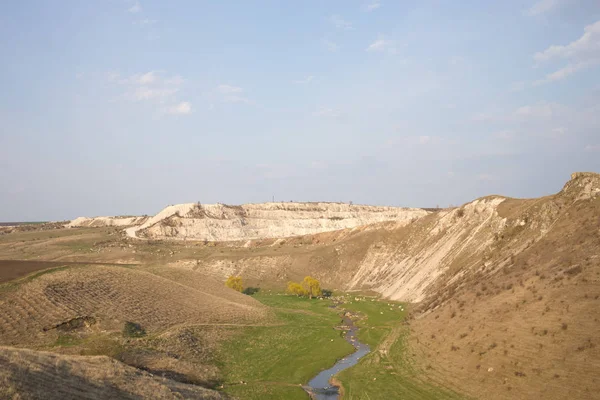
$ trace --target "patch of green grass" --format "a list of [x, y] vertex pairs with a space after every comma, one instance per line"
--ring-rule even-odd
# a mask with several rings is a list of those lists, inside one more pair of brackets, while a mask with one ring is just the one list
[[255, 298], [273, 309], [277, 319], [272, 323], [280, 325], [268, 326], [230, 328], [233, 334], [221, 347], [218, 358], [225, 376], [224, 388], [226, 392], [244, 399], [308, 399], [307, 395], [299, 385], [305, 384], [319, 372], [332, 366], [336, 361], [353, 352], [353, 347], [344, 340], [340, 331], [333, 329], [342, 322], [337, 310], [330, 308], [332, 301], [300, 298], [294, 296], [258, 294]]
[[357, 334], [360, 341], [373, 347], [377, 345], [391, 332], [392, 328], [403, 322], [406, 316], [406, 306], [401, 303], [384, 300], [380, 300], [368, 297], [364, 300], [356, 301], [352, 295], [343, 306], [347, 310], [358, 313], [363, 317], [355, 324], [360, 328]]
[[82, 343], [84, 341], [80, 338], [72, 335], [66, 334], [59, 334], [59, 335], [55, 342], [53, 346], [68, 347], [70, 347], [78, 345]]
[[370, 345], [371, 353], [365, 357], [355, 366], [340, 373], [338, 377], [344, 387], [345, 393], [344, 398], [350, 400], [367, 400], [400, 398], [409, 400], [434, 399], [460, 399], [461, 397], [451, 391], [431, 385], [421, 378], [424, 372], [416, 369], [414, 361], [409, 356], [406, 341], [409, 330], [403, 323], [407, 311], [401, 311], [399, 305], [406, 310], [401, 304], [384, 300], [376, 301], [368, 300], [343, 304], [345, 308], [362, 314], [366, 317], [356, 323], [360, 328], [358, 334], [359, 340]]

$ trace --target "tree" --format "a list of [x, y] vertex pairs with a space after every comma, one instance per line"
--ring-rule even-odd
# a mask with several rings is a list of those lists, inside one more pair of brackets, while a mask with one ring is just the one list
[[243, 287], [242, 278], [241, 276], [236, 276], [232, 275], [227, 278], [227, 279], [225, 283], [226, 286], [234, 290], [241, 292], [243, 291]]
[[288, 282], [287, 291], [288, 293], [293, 294], [299, 296], [303, 296], [307, 294], [305, 290], [301, 284], [294, 282], [289, 281], [291, 282]]
[[311, 298], [313, 297], [317, 297], [321, 295], [321, 291], [320, 284], [318, 280], [309, 276], [306, 276], [303, 281], [302, 285], [305, 290], [307, 295]]

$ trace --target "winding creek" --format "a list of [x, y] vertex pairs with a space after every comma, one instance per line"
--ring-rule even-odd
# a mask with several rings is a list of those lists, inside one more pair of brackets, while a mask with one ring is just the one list
[[370, 347], [358, 341], [356, 333], [358, 329], [352, 320], [348, 317], [344, 317], [344, 325], [348, 328], [344, 338], [355, 347], [355, 352], [348, 356], [340, 360], [332, 367], [321, 372], [311, 380], [305, 389], [314, 400], [335, 400], [339, 399], [339, 387], [330, 385], [330, 379], [336, 374], [357, 364], [360, 359], [370, 352]]

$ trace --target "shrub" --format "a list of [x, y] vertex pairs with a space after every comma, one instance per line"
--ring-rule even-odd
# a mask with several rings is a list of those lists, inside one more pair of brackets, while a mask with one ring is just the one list
[[252, 287], [247, 287], [241, 292], [244, 294], [248, 295], [252, 295], [259, 292], [260, 290], [260, 288]]
[[333, 293], [332, 290], [324, 289], [322, 289], [321, 292], [321, 296], [327, 298], [331, 297]]
[[303, 288], [301, 284], [294, 282], [288, 282], [287, 291], [288, 293], [293, 294], [299, 296], [304, 296], [307, 294], [304, 288]]
[[225, 283], [226, 286], [230, 288], [239, 292], [243, 292], [243, 286], [242, 277], [240, 276], [233, 276], [233, 275], [228, 277]]
[[139, 324], [134, 322], [126, 321], [123, 330], [123, 336], [136, 338], [137, 337], [142, 337], [146, 335], [145, 329]]

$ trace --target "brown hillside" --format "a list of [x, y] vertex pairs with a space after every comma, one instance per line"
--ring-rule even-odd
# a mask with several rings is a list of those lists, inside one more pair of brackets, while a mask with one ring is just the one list
[[434, 285], [411, 323], [413, 349], [425, 357], [422, 364], [431, 368], [435, 380], [478, 398], [495, 399], [517, 398], [574, 399], [600, 398], [600, 351], [598, 337], [600, 330], [600, 198], [597, 194], [600, 181], [598, 174], [578, 174], [556, 195], [534, 200], [507, 200], [497, 209], [501, 216], [507, 218], [507, 228], [498, 234], [479, 262], [467, 270], [449, 271]]
[[38, 399], [58, 400], [85, 399], [134, 399], [147, 398], [162, 400], [188, 398], [214, 400], [227, 398], [228, 397], [218, 392], [156, 376], [125, 365], [106, 356], [85, 357], [81, 356], [66, 356], [51, 353], [5, 347], [0, 347], [0, 398], [29, 400]]
[[55, 328], [76, 318], [87, 317], [94, 318], [93, 331], [120, 332], [127, 321], [138, 323], [148, 332], [160, 332], [175, 326], [186, 325], [234, 323], [239, 324], [256, 322], [268, 316], [266, 308], [250, 297], [225, 288], [223, 284], [187, 271], [179, 271], [168, 278], [137, 269], [113, 266], [92, 266], [88, 267], [74, 267], [46, 274], [27, 282], [5, 288], [0, 294], [0, 343], [13, 345], [40, 344], [55, 341], [60, 332]]

